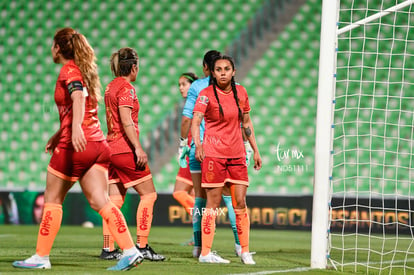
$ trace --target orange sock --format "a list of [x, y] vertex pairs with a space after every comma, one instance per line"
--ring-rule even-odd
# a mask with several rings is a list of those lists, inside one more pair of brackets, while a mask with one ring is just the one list
[[187, 193], [186, 191], [176, 191], [174, 192], [173, 193], [173, 197], [184, 207], [186, 211], [190, 216], [192, 215], [191, 211], [194, 207], [195, 202], [195, 198]]
[[242, 253], [245, 252], [249, 252], [249, 240], [250, 222], [249, 217], [247, 212], [247, 208], [243, 208], [245, 209], [234, 209], [236, 216], [236, 223], [240, 244], [242, 248]]
[[40, 256], [45, 256], [49, 255], [55, 239], [61, 225], [62, 217], [63, 213], [61, 204], [49, 203], [45, 203], [44, 205], [42, 218], [39, 229], [36, 249], [36, 253]]
[[155, 202], [157, 198], [157, 194], [158, 193], [154, 192], [141, 196], [139, 206], [138, 206], [136, 218], [137, 222], [137, 242], [140, 248], [144, 248], [148, 243], [148, 238], [151, 227], [153, 216], [153, 207]]
[[101, 209], [100, 209], [99, 213], [105, 221], [106, 221], [111, 234], [122, 250], [129, 249], [133, 247], [134, 245], [128, 228], [124, 217], [122, 213], [118, 207], [110, 201]]
[[[109, 251], [113, 251], [115, 248], [115, 242], [114, 238], [111, 234], [107, 223], [104, 219], [102, 223], [103, 235], [103, 248], [108, 250]], [[120, 210], [124, 202], [124, 196], [120, 195], [113, 195], [109, 196], [111, 201], [119, 208]]]
[[215, 210], [209, 208], [208, 207], [203, 215], [201, 223], [202, 229], [201, 227], [202, 237], [202, 246], [201, 255], [205, 256], [210, 253], [214, 238], [216, 225], [216, 218], [217, 214]]

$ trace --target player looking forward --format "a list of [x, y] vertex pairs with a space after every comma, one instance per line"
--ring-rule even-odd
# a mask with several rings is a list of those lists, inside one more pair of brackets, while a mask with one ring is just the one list
[[[211, 251], [216, 225], [216, 209], [220, 206], [222, 191], [226, 184], [230, 187], [236, 218], [237, 231], [242, 249], [241, 260], [244, 264], [255, 264], [249, 250], [249, 239], [250, 223], [247, 211], [246, 200], [246, 192], [249, 184], [246, 160], [246, 152], [240, 127], [241, 122], [243, 131], [253, 150], [254, 169], [260, 169], [262, 163], [256, 142], [252, 123], [249, 115], [250, 107], [247, 93], [244, 87], [236, 84], [234, 77], [235, 73], [234, 63], [231, 57], [223, 55], [215, 59], [212, 68], [212, 85], [202, 90], [197, 99], [194, 109], [194, 117], [192, 121], [191, 129], [195, 147], [195, 158], [202, 163], [202, 186], [205, 190], [207, 198], [206, 205], [206, 211], [202, 219], [202, 250], [198, 262], [219, 263], [230, 263]], [[200, 132], [200, 125], [203, 118], [205, 122], [205, 129], [203, 143], [201, 143]]]

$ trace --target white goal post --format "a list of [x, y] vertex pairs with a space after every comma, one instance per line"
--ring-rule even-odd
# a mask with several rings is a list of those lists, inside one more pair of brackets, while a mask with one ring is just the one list
[[414, 125], [414, 0], [323, 0], [322, 7], [315, 154], [315, 166], [312, 223], [311, 268], [326, 268], [330, 266], [336, 269], [358, 271], [361, 267], [364, 271], [387, 272], [397, 269], [414, 272], [414, 240]]

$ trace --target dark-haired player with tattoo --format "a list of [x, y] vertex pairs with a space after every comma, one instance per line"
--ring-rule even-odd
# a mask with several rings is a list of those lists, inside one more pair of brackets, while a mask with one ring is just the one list
[[[200, 92], [194, 108], [194, 115], [191, 126], [191, 130], [195, 146], [195, 158], [202, 163], [202, 185], [207, 195], [206, 210], [202, 219], [202, 250], [198, 262], [213, 263], [230, 263], [211, 251], [215, 230], [216, 210], [220, 206], [222, 190], [226, 184], [230, 187], [236, 219], [236, 224], [241, 247], [242, 247], [241, 260], [243, 264], [255, 264], [249, 249], [249, 239], [250, 223], [247, 211], [246, 200], [246, 192], [249, 184], [246, 160], [246, 152], [243, 142], [242, 131], [239, 130], [242, 123], [242, 129], [253, 150], [254, 169], [260, 170], [262, 162], [255, 138], [252, 122], [249, 115], [250, 107], [247, 93], [244, 87], [236, 84], [234, 79], [235, 69], [233, 59], [228, 56], [222, 55], [215, 59], [212, 68], [212, 84]], [[201, 144], [199, 126], [204, 117], [205, 129], [203, 142]]]
[[[203, 72], [206, 77], [195, 81], [191, 84], [183, 111], [179, 151], [178, 155], [182, 155], [182, 151], [187, 142], [187, 139], [193, 115], [193, 111], [197, 97], [202, 90], [211, 84], [211, 70], [214, 60], [221, 54], [215, 50], [211, 50], [206, 52], [203, 59]], [[193, 253], [193, 257], [199, 258], [201, 251], [201, 221], [203, 210], [206, 204], [206, 196], [205, 192], [201, 186], [201, 164], [195, 157], [195, 150], [194, 141], [191, 144], [189, 155], [189, 165], [192, 178], [195, 195], [195, 200], [194, 207], [192, 212], [194, 241]], [[236, 216], [234, 212], [229, 188], [223, 188], [223, 199], [228, 210], [228, 215], [235, 241], [235, 252], [237, 256], [241, 256], [241, 248], [237, 232], [236, 223]], [[204, 121], [202, 120], [200, 127], [200, 133], [204, 133]], [[200, 140], [202, 141], [203, 134], [201, 134]]]

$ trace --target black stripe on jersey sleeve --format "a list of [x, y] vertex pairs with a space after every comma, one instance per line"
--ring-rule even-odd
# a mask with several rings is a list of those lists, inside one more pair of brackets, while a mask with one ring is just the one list
[[70, 83], [69, 83], [67, 87], [68, 87], [69, 94], [71, 94], [75, 91], [83, 91], [83, 87], [81, 82], [79, 81], [74, 81]]

